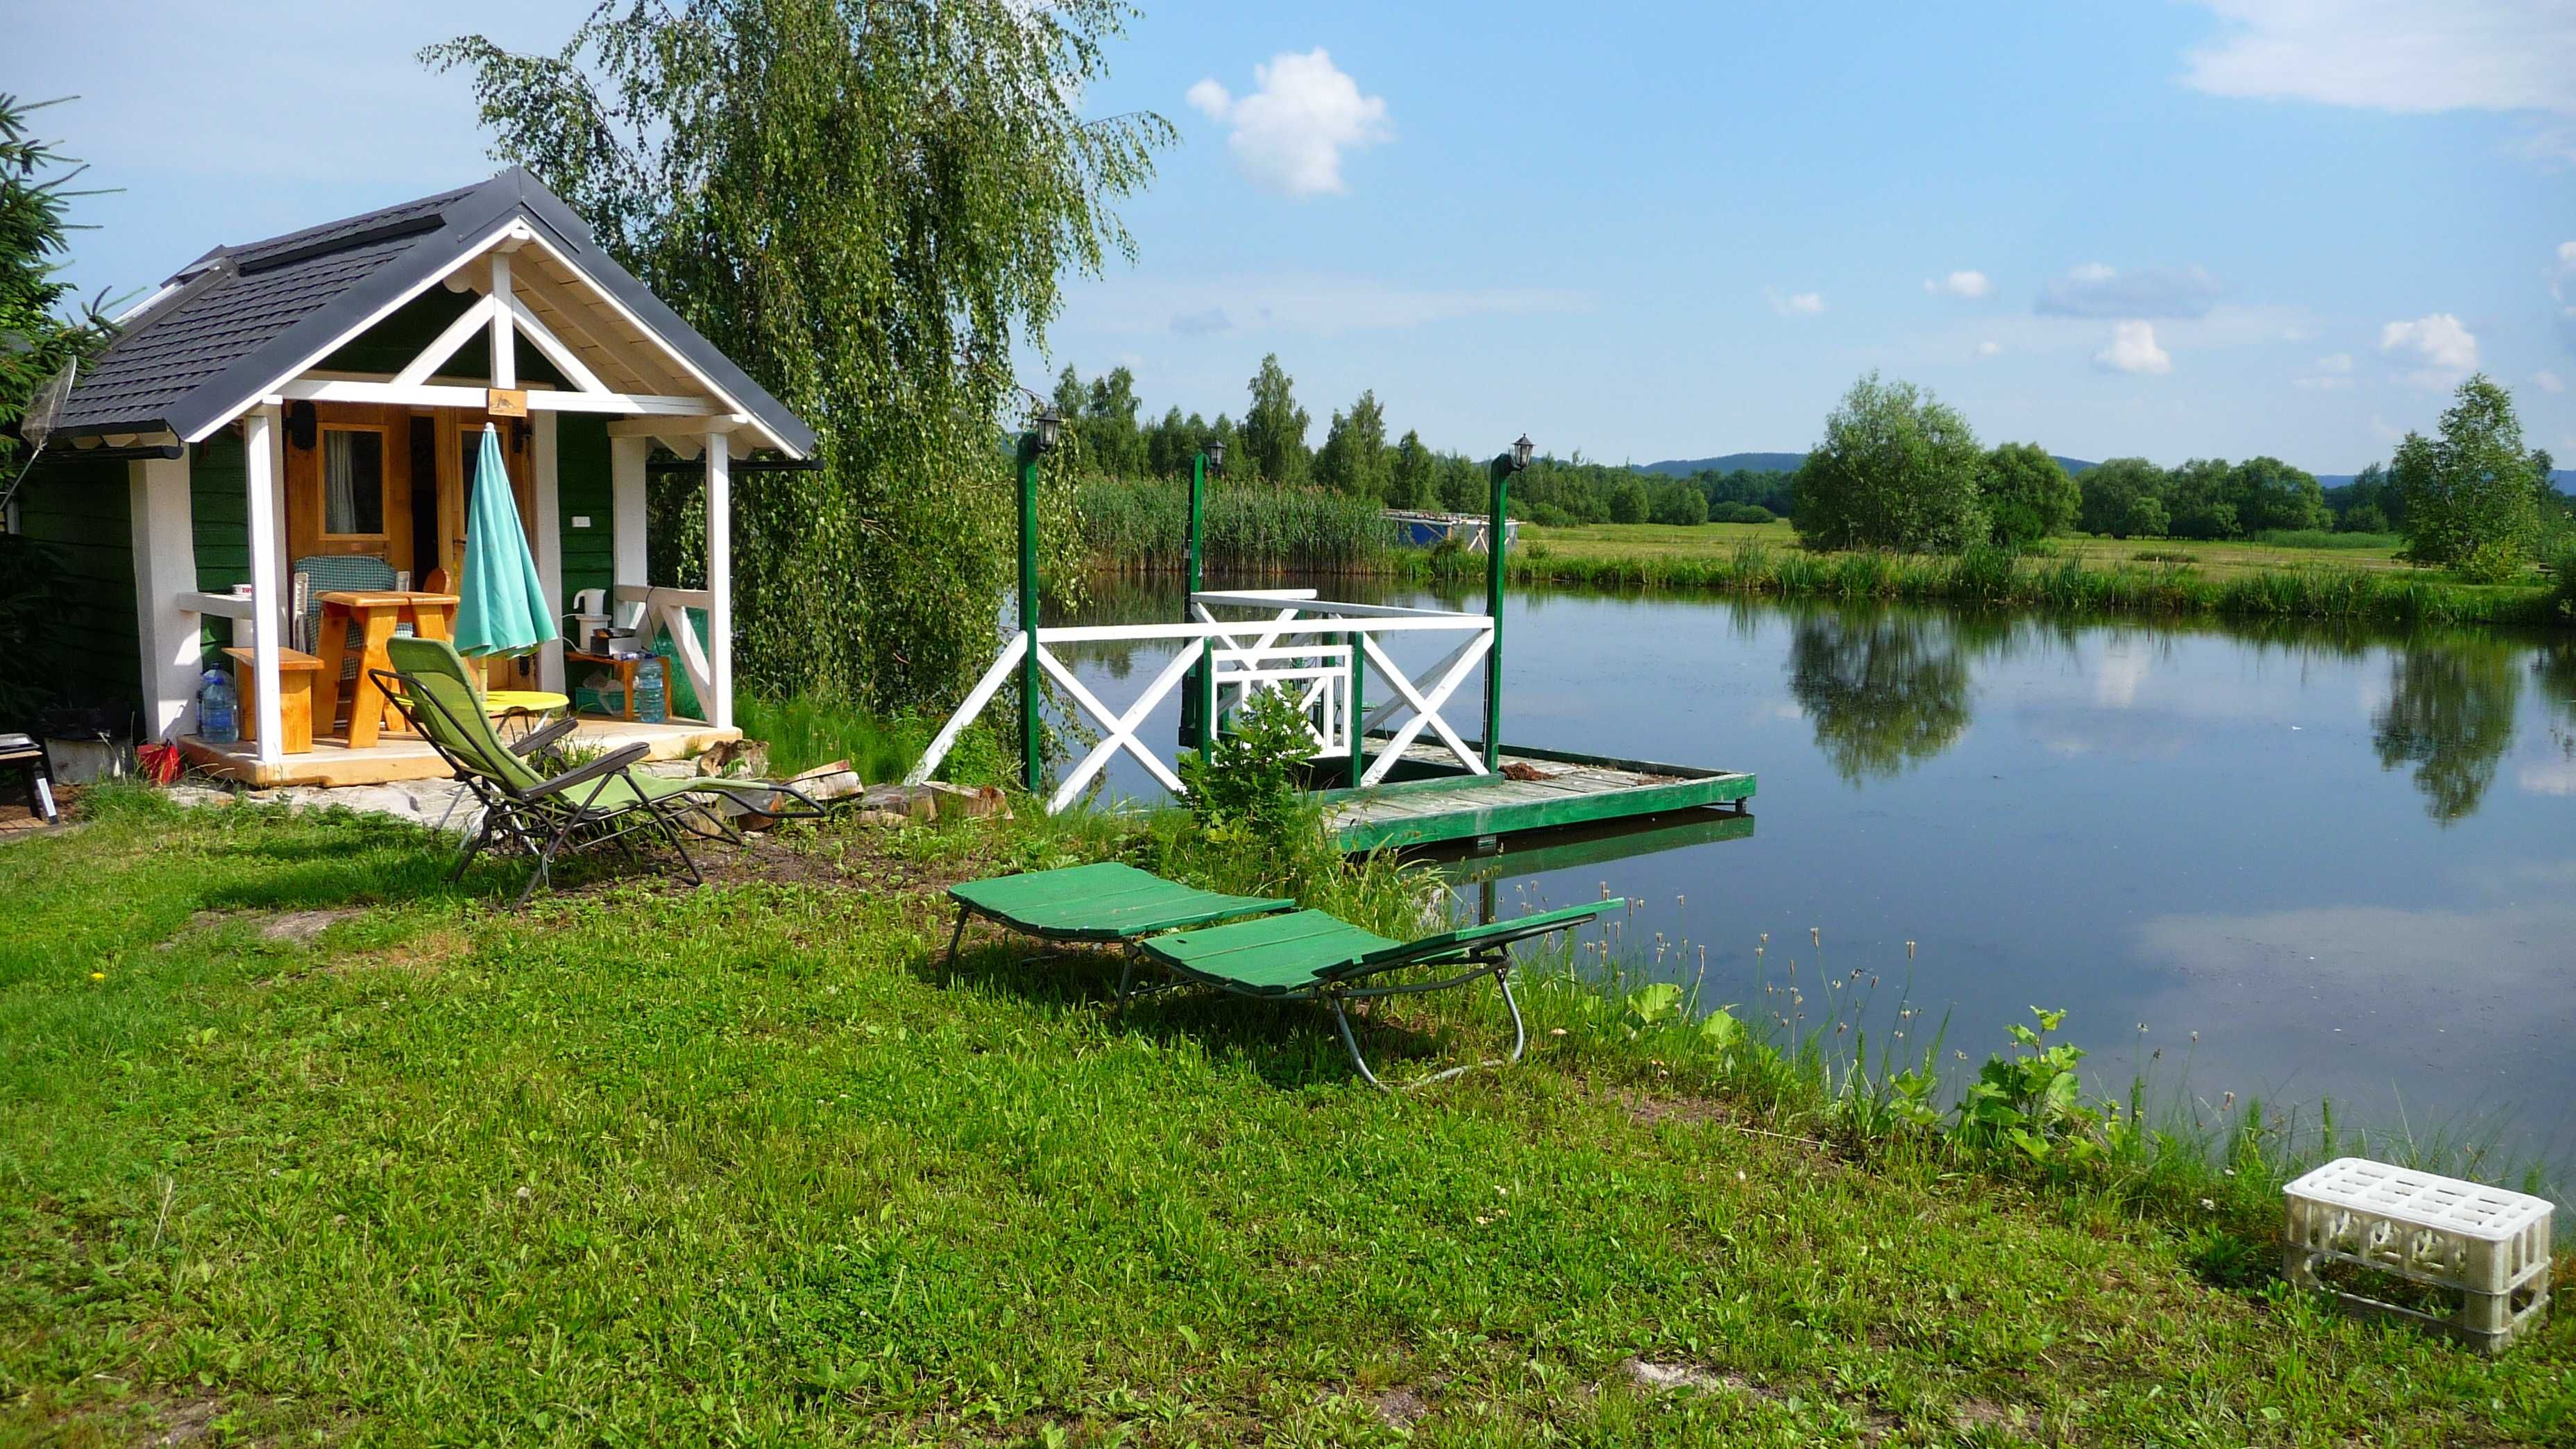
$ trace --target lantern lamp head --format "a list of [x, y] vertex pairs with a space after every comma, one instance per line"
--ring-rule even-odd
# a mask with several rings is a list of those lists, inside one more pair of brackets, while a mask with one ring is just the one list
[[1210, 471], [1221, 473], [1224, 467], [1226, 454], [1226, 445], [1222, 440], [1210, 442], [1205, 451]]
[[1036, 417], [1036, 446], [1039, 453], [1053, 452], [1059, 444], [1063, 419], [1051, 404], [1042, 409]]
[[1532, 460], [1534, 449], [1533, 441], [1524, 433], [1512, 446], [1511, 452], [1513, 472], [1525, 470]]

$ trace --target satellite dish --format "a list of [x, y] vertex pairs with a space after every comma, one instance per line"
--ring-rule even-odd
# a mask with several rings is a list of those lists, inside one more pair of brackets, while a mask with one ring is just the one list
[[25, 409], [18, 431], [32, 452], [41, 451], [54, 429], [75, 382], [78, 365], [76, 358], [39, 388]]

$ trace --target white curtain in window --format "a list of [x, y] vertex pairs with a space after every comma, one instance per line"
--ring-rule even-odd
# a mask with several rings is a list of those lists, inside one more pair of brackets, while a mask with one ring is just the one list
[[352, 534], [358, 532], [354, 448], [356, 434], [344, 431], [325, 432], [325, 532], [331, 534]]

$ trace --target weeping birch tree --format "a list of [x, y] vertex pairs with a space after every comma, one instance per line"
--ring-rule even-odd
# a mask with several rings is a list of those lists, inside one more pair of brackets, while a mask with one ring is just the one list
[[[1061, 307], [1063, 280], [1136, 252], [1112, 206], [1142, 188], [1173, 129], [1151, 112], [1086, 119], [1078, 106], [1133, 10], [1111, 0], [604, 0], [553, 55], [516, 55], [477, 35], [427, 48], [424, 64], [468, 72], [497, 157], [523, 165], [583, 215], [602, 246], [819, 432], [822, 469], [749, 478], [734, 492], [738, 674], [747, 689], [822, 692], [889, 709], [942, 706], [988, 658], [1013, 551], [1007, 435], [1024, 410], [1006, 362], [1016, 341], [1040, 342]], [[1075, 530], [1057, 525], [1050, 540], [1069, 548]]]

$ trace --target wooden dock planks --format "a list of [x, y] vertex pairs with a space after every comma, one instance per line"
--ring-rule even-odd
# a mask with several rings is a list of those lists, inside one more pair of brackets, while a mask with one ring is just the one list
[[1413, 776], [1370, 788], [1326, 792], [1325, 813], [1345, 851], [1417, 845], [1576, 825], [1743, 800], [1755, 793], [1754, 775], [1507, 746], [1503, 756], [1505, 775], [1474, 776], [1461, 773], [1446, 749], [1416, 745], [1408, 750], [1399, 772]]

